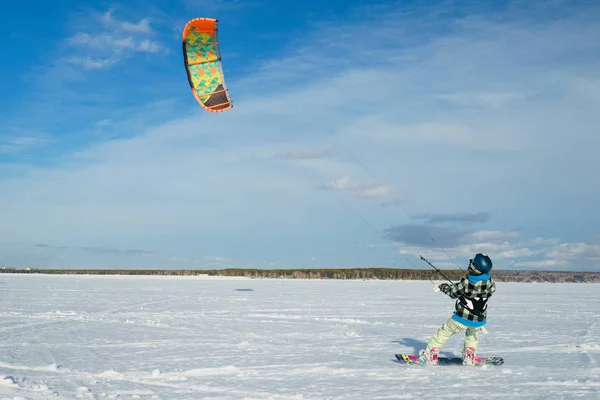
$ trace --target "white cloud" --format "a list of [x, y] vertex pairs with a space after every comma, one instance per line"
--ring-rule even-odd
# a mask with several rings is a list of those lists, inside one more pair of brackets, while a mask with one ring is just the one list
[[524, 244], [525, 246], [546, 245], [546, 246], [557, 245], [559, 242], [559, 240], [554, 238], [547, 238], [535, 237], [537, 238], [530, 239], [525, 241]]
[[503, 241], [509, 239], [514, 238], [519, 236], [519, 232], [515, 231], [501, 231], [495, 230], [497, 231], [478, 231], [468, 235], [467, 236], [469, 239], [475, 242], [485, 242], [487, 241], [492, 242]]
[[21, 151], [42, 145], [48, 142], [49, 138], [42, 134], [31, 136], [20, 136], [4, 135], [0, 140], [0, 154], [4, 154], [17, 152]]
[[70, 45], [86, 47], [96, 51], [109, 50], [120, 55], [125, 50], [141, 52], [156, 52], [161, 49], [160, 45], [147, 39], [139, 39], [137, 40], [130, 36], [125, 37], [114, 34], [104, 34], [93, 35], [86, 33], [79, 33], [67, 40]]
[[150, 19], [143, 19], [136, 23], [116, 19], [113, 15], [113, 10], [109, 10], [97, 18], [101, 26], [95, 25], [86, 27], [92, 32], [79, 32], [67, 38], [66, 43], [76, 53], [66, 58], [69, 62], [81, 65], [86, 69], [101, 69], [110, 67], [118, 63], [136, 53], [157, 53], [165, 50], [159, 42], [150, 38], [155, 33], [150, 25]]
[[[502, 259], [516, 259], [526, 257], [532, 257], [540, 254], [542, 250], [533, 250], [526, 247], [516, 248], [498, 252], [495, 257]], [[524, 244], [519, 244], [522, 245]]]
[[547, 257], [554, 259], [565, 260], [586, 260], [600, 264], [600, 244], [576, 243], [562, 243], [555, 246], [547, 253]]
[[112, 66], [118, 62], [118, 59], [113, 57], [109, 58], [105, 58], [79, 57], [74, 56], [67, 59], [69, 62], [83, 66], [86, 70], [94, 70], [107, 68]]
[[112, 30], [129, 32], [142, 33], [149, 34], [153, 32], [151, 28], [149, 19], [145, 18], [136, 23], [134, 23], [127, 21], [123, 21], [116, 19], [113, 15], [114, 9], [110, 9], [101, 16], [100, 20], [105, 27]]
[[337, 190], [347, 192], [359, 198], [363, 198], [367, 199], [374, 198], [382, 198], [388, 196], [391, 192], [391, 188], [380, 184], [376, 182], [374, 183], [369, 183], [353, 184], [349, 183], [350, 177], [343, 177], [320, 187], [324, 189]]

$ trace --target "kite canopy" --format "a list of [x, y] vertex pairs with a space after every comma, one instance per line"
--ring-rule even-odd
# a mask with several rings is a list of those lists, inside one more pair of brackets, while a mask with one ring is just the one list
[[221, 112], [233, 107], [224, 79], [218, 41], [218, 20], [209, 18], [196, 18], [189, 21], [185, 26], [183, 32], [183, 54], [189, 83], [193, 93], [200, 105], [210, 112]]

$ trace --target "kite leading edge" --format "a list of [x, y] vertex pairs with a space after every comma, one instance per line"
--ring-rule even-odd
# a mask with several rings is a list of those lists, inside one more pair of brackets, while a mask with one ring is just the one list
[[223, 75], [218, 38], [218, 20], [209, 18], [196, 18], [189, 21], [185, 26], [183, 32], [183, 55], [189, 83], [195, 97], [202, 107], [211, 112], [221, 112], [233, 107]]

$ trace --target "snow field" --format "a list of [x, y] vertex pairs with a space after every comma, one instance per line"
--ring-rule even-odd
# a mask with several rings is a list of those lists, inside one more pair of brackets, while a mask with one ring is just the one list
[[[434, 290], [430, 281], [374, 281], [292, 280], [202, 277], [136, 276], [32, 275], [0, 274], [0, 399], [374, 399], [467, 399], [471, 398], [568, 399], [600, 399], [600, 284], [559, 284], [497, 283], [497, 292], [489, 303], [488, 335], [480, 334], [480, 355], [504, 356], [504, 366], [486, 368], [402, 366], [395, 360], [394, 352], [417, 352], [452, 313], [454, 300]], [[459, 355], [463, 337], [454, 337], [441, 352], [445, 355]]]

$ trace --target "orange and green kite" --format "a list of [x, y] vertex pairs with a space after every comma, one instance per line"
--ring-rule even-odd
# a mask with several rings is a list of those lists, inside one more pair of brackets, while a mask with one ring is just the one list
[[225, 82], [222, 67], [218, 38], [218, 20], [209, 18], [196, 18], [189, 21], [185, 26], [183, 32], [183, 54], [189, 83], [195, 97], [202, 107], [211, 112], [222, 112], [233, 107]]

